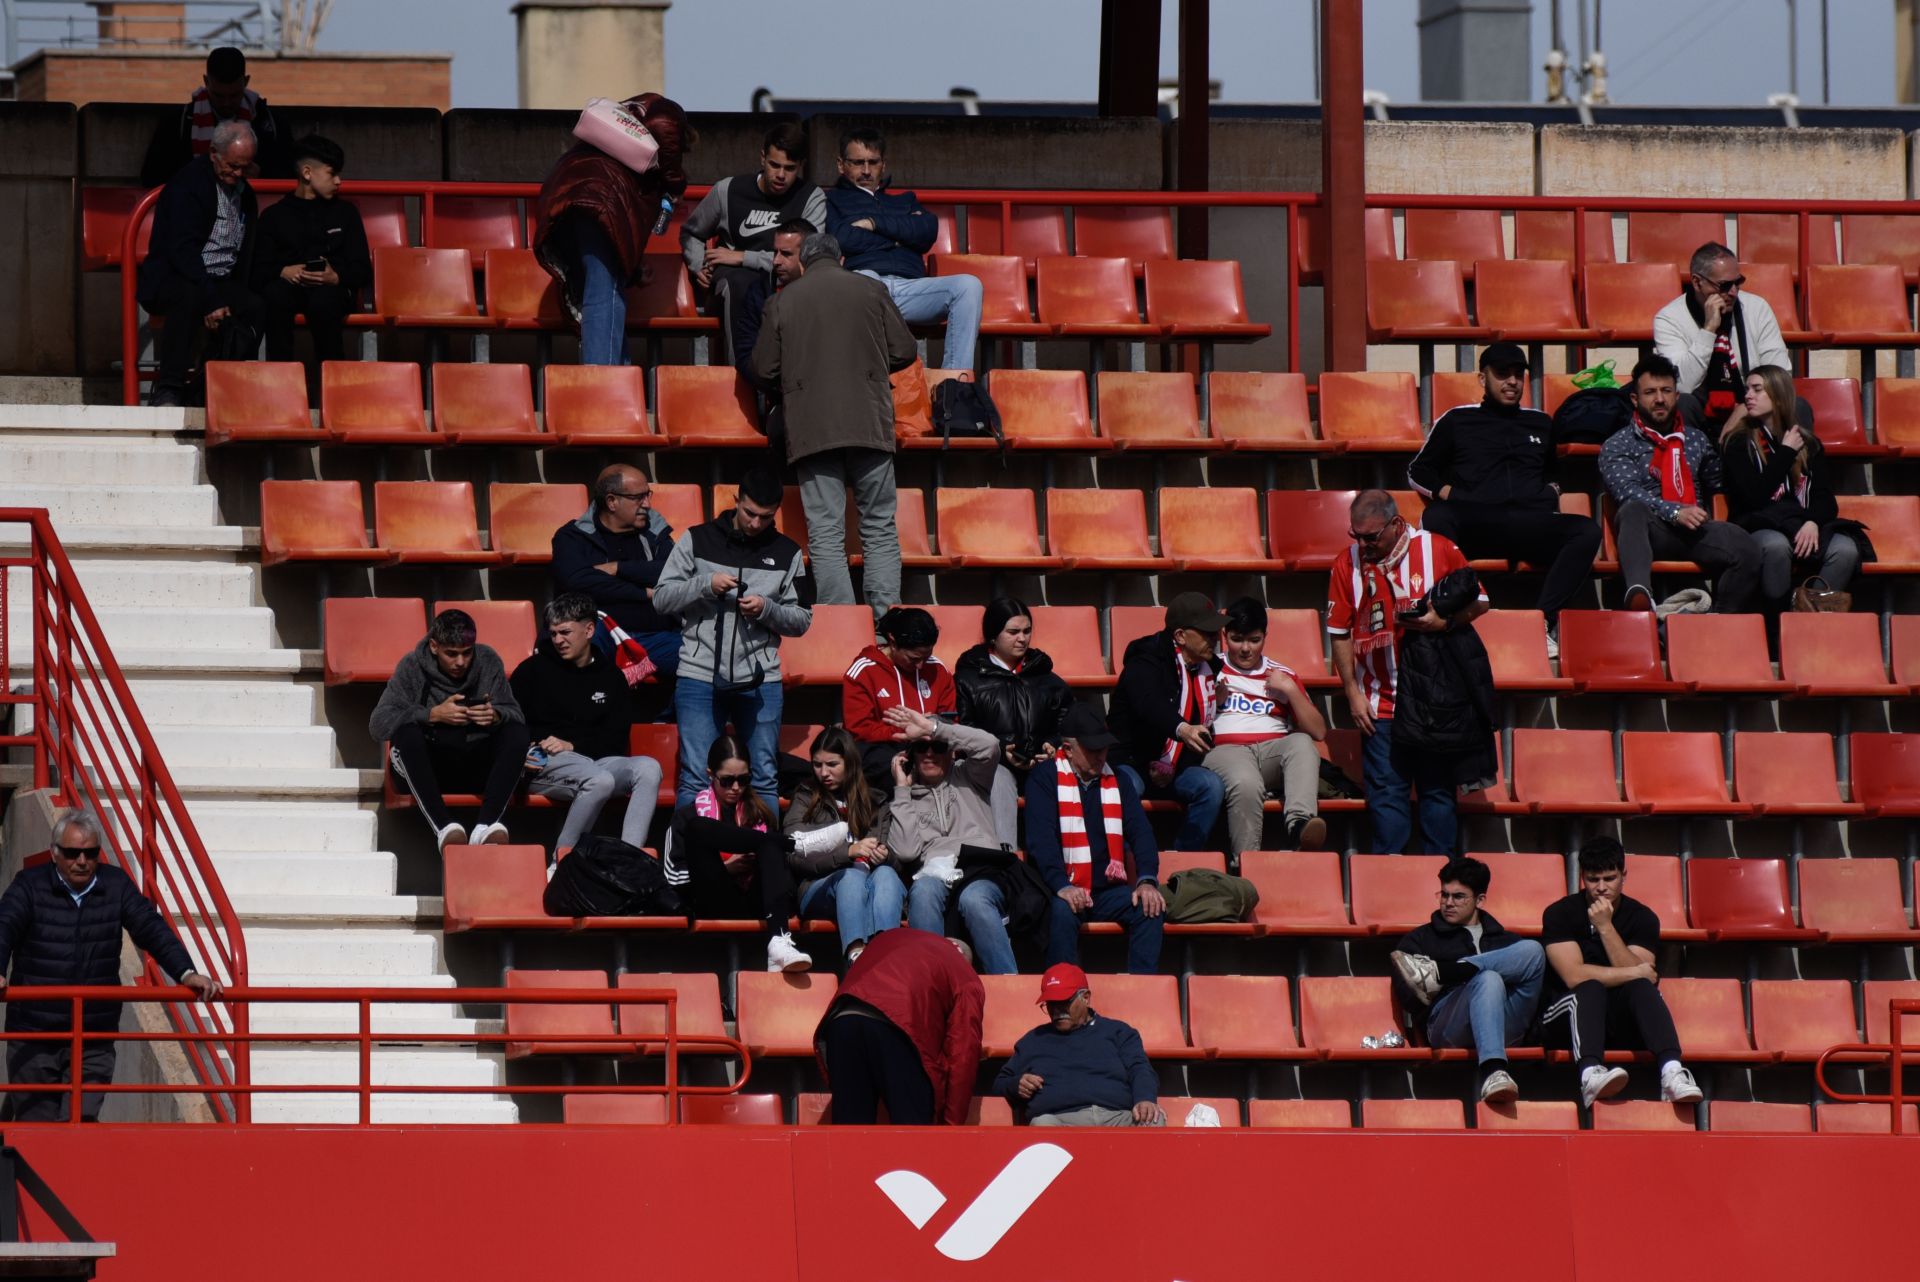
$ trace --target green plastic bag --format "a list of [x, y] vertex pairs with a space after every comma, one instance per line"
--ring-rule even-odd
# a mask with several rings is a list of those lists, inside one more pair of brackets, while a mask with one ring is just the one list
[[1617, 388], [1621, 386], [1615, 375], [1615, 362], [1610, 359], [1572, 375], [1571, 382], [1577, 388], [1583, 390], [1598, 388]]

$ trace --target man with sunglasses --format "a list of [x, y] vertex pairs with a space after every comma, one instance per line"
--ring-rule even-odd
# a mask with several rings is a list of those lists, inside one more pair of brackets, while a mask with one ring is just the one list
[[[76, 809], [59, 813], [52, 827], [52, 866], [36, 864], [23, 868], [0, 898], [0, 993], [12, 986], [119, 986], [122, 931], [180, 984], [207, 1002], [219, 998], [220, 982], [200, 973], [170, 925], [122, 868], [102, 862], [103, 828], [92, 813]], [[8, 1078], [14, 1084], [63, 1083], [71, 1080], [71, 1041], [11, 1040], [11, 1034], [72, 1031], [70, 1001], [12, 1001], [7, 1002]], [[10, 1112], [15, 1121], [68, 1121], [71, 1092], [15, 1092], [9, 1096]], [[116, 1056], [113, 1040], [85, 1042], [80, 1073], [84, 1082], [104, 1083], [112, 1080]], [[88, 1034], [114, 1033], [121, 1025], [123, 1002], [86, 1002], [81, 1023]], [[82, 1100], [82, 1121], [97, 1121], [106, 1093], [86, 1092]]]
[[1680, 413], [1687, 422], [1715, 436], [1741, 400], [1747, 373], [1767, 364], [1792, 369], [1792, 361], [1771, 306], [1763, 298], [1744, 292], [1745, 279], [1732, 249], [1710, 241], [1699, 247], [1691, 257], [1687, 290], [1656, 313], [1653, 329], [1655, 350], [1676, 366], [1678, 389], [1683, 395]]
[[1467, 625], [1490, 607], [1483, 590], [1473, 605], [1446, 620], [1422, 600], [1447, 573], [1468, 568], [1462, 552], [1445, 536], [1409, 527], [1387, 490], [1371, 489], [1360, 492], [1350, 505], [1350, 545], [1339, 554], [1331, 571], [1327, 625], [1336, 669], [1345, 690], [1352, 719], [1362, 733], [1364, 785], [1375, 853], [1403, 853], [1413, 834], [1410, 794], [1417, 794], [1419, 822], [1424, 848], [1431, 853], [1454, 854], [1457, 840], [1456, 796], [1447, 761], [1404, 760], [1393, 752], [1392, 729], [1398, 678], [1397, 648], [1404, 630], [1436, 632]]
[[651, 504], [652, 488], [647, 474], [638, 467], [616, 463], [602, 470], [595, 480], [589, 507], [582, 516], [557, 529], [552, 538], [552, 576], [555, 593], [582, 592], [643, 647], [662, 677], [677, 671], [682, 642], [679, 620], [655, 608], [652, 595], [675, 543], [673, 528]]

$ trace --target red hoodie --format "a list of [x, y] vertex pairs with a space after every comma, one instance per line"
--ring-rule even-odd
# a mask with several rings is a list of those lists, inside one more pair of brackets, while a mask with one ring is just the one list
[[855, 660], [843, 678], [843, 719], [847, 729], [862, 742], [883, 742], [893, 740], [897, 731], [883, 719], [884, 709], [901, 705], [930, 716], [957, 711], [957, 690], [950, 670], [936, 657], [931, 656], [914, 671], [902, 671], [879, 645], [868, 645]]
[[984, 985], [947, 939], [909, 927], [898, 927], [875, 934], [855, 963], [849, 968], [814, 1037], [823, 1076], [827, 1073], [822, 1047], [826, 1023], [834, 1017], [840, 998], [854, 998], [878, 1011], [912, 1040], [933, 1089], [936, 1116], [949, 1125], [966, 1125], [981, 1051]]

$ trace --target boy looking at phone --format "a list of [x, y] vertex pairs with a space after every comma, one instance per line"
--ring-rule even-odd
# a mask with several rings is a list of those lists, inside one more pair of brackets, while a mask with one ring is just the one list
[[255, 291], [264, 299], [266, 356], [270, 361], [294, 360], [294, 317], [303, 313], [319, 361], [344, 359], [343, 329], [345, 317], [355, 308], [358, 291], [372, 281], [370, 254], [359, 210], [349, 201], [337, 198], [345, 156], [336, 142], [311, 134], [294, 144], [295, 190], [261, 212], [253, 271]]

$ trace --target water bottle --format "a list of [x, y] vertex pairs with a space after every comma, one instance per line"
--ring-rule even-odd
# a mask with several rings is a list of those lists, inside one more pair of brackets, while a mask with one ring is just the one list
[[651, 235], [655, 237], [663, 236], [668, 228], [674, 209], [674, 205], [670, 198], [663, 196], [660, 201], [660, 211], [652, 228]]

